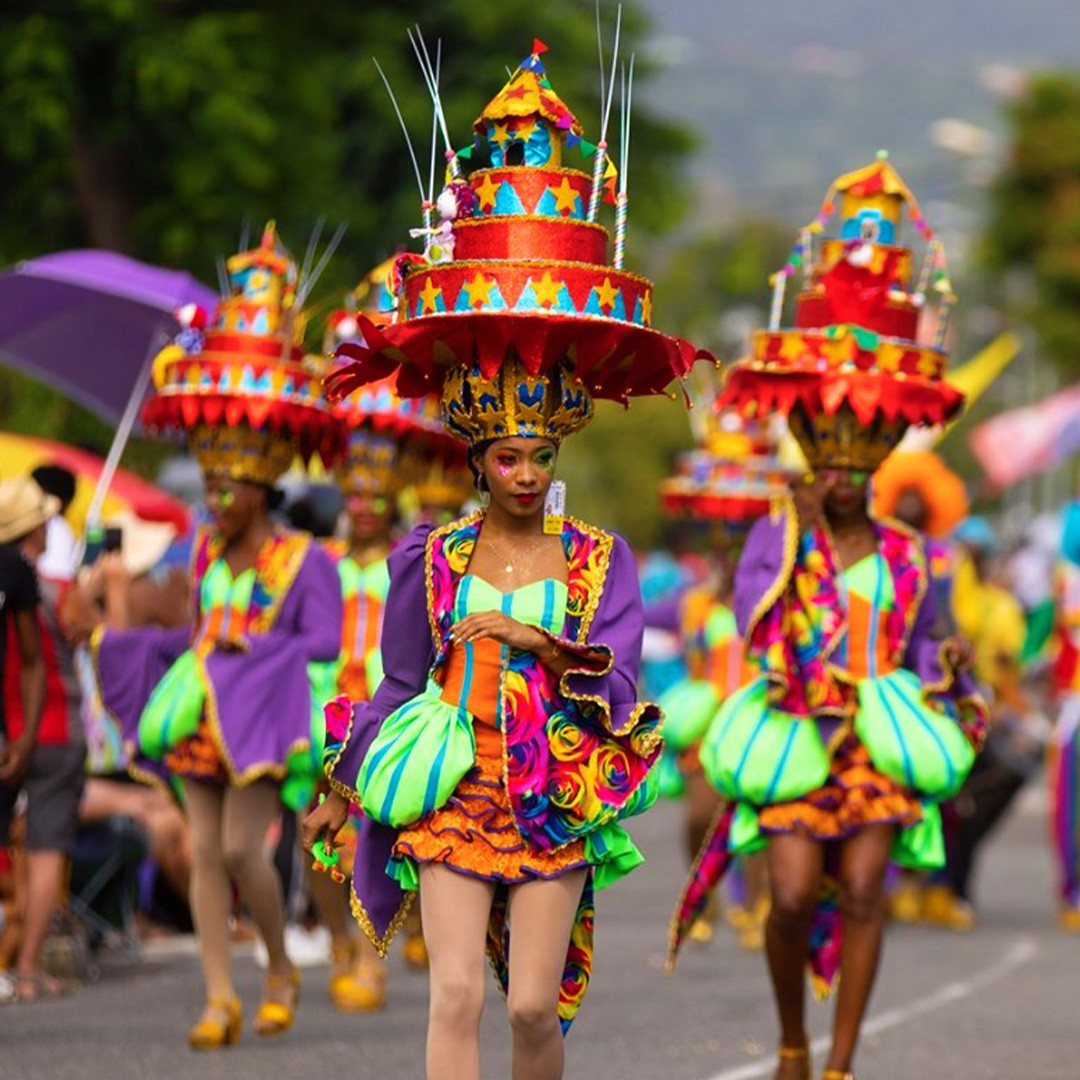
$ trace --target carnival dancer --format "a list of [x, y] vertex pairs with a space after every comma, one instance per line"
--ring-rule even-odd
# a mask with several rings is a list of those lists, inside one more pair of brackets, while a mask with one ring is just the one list
[[[552, 1080], [563, 1075], [563, 1038], [584, 994], [592, 964], [593, 890], [611, 884], [642, 860], [618, 819], [645, 809], [653, 794], [647, 775], [660, 750], [659, 711], [636, 697], [643, 617], [633, 555], [621, 538], [565, 516], [552, 490], [559, 445], [591, 418], [594, 398], [657, 392], [696, 358], [693, 348], [648, 329], [651, 283], [606, 264], [606, 231], [585, 219], [592, 177], [560, 165], [562, 153], [579, 148], [580, 128], [543, 73], [540, 42], [478, 120], [472, 153], [492, 164], [471, 174], [480, 213], [455, 220], [455, 260], [410, 268], [402, 283], [397, 324], [380, 330], [361, 320], [366, 348], [342, 348], [354, 360], [328, 383], [337, 394], [395, 372], [401, 396], [440, 392], [446, 425], [466, 442], [486, 509], [443, 527], [418, 526], [392, 554], [382, 650], [385, 678], [369, 704], [336, 703], [327, 713], [327, 770], [335, 793], [307, 821], [307, 839], [332, 837], [345, 819], [349, 799], [361, 802], [365, 815], [353, 878], [354, 911], [380, 951], [385, 951], [418, 888], [431, 975], [427, 1077], [478, 1078], [485, 947], [507, 998], [513, 1038], [513, 1076], [519, 1080]], [[558, 197], [566, 216], [550, 214]]]
[[[694, 860], [723, 801], [704, 776], [699, 755], [701, 741], [721, 704], [753, 678], [753, 668], [746, 662], [733, 608], [735, 567], [749, 528], [785, 490], [785, 473], [777, 457], [776, 426], [744, 420], [734, 409], [716, 410], [717, 385], [702, 366], [695, 370], [692, 419], [699, 448], [680, 457], [676, 475], [663, 482], [660, 502], [667, 518], [696, 525], [709, 545], [709, 578], [675, 597], [646, 607], [646, 625], [678, 631], [688, 674], [663, 693], [658, 702], [665, 716], [665, 753], [676, 757], [686, 806], [685, 837], [689, 860]], [[733, 897], [724, 914], [746, 949], [761, 948], [768, 901], [763, 856], [756, 854], [740, 859], [727, 880]], [[711, 902], [690, 928], [690, 936], [701, 944], [713, 939], [717, 906]]]
[[322, 372], [304, 363], [295, 266], [279, 246], [271, 224], [257, 249], [232, 256], [226, 263], [231, 294], [221, 300], [213, 326], [202, 332], [203, 313], [191, 316], [187, 330], [155, 360], [156, 395], [145, 409], [150, 427], [185, 431], [203, 473], [211, 525], [199, 533], [192, 553], [196, 630], [165, 631], [148, 628], [98, 634], [93, 647], [102, 702], [117, 716], [132, 747], [137, 775], [166, 775], [179, 783], [192, 834], [191, 909], [198, 934], [206, 992], [205, 1008], [188, 1036], [192, 1048], [215, 1049], [238, 1041], [243, 1011], [231, 977], [229, 925], [232, 881], [236, 884], [268, 950], [268, 975], [253, 1026], [259, 1035], [276, 1035], [292, 1026], [300, 979], [284, 948], [284, 912], [281, 882], [265, 850], [267, 832], [283, 803], [294, 810], [309, 803], [314, 784], [313, 753], [321, 754], [322, 726], [315, 713], [332, 691], [332, 676], [341, 640], [342, 596], [331, 560], [306, 534], [284, 531], [272, 521], [276, 482], [296, 457], [318, 453], [330, 464], [341, 451], [341, 429], [321, 395]]
[[[909, 192], [886, 159], [837, 180], [843, 199], [841, 237], [823, 241], [815, 264], [807, 231], [790, 265], [808, 267], [794, 328], [780, 329], [784, 274], [779, 279], [770, 329], [754, 334], [753, 357], [734, 366], [721, 400], [736, 407], [783, 410], [812, 470], [751, 530], [736, 577], [735, 606], [739, 625], [762, 676], [726, 703], [705, 737], [701, 757], [708, 777], [736, 806], [715, 828], [680, 904], [673, 948], [708, 879], [719, 876], [732, 851], [767, 850], [772, 905], [766, 928], [766, 951], [780, 1023], [779, 1080], [810, 1077], [803, 971], [809, 957], [816, 987], [823, 991], [840, 974], [833, 1038], [823, 1080], [850, 1080], [857, 1038], [878, 965], [884, 920], [883, 885], [889, 856], [908, 867], [940, 866], [943, 845], [936, 803], [956, 791], [971, 765], [984, 723], [984, 709], [964, 671], [968, 651], [959, 639], [934, 639], [935, 605], [922, 543], [908, 527], [874, 519], [867, 510], [867, 481], [911, 423], [941, 423], [959, 410], [962, 395], [942, 381], [945, 304], [923, 313], [928, 322], [937, 317], [935, 344], [924, 344], [917, 327], [928, 290], [945, 303], [951, 296], [938, 248]], [[925, 287], [908, 292], [910, 252], [896, 243], [895, 233], [905, 201], [930, 247]], [[831, 193], [813, 229], [820, 231], [832, 215]]]

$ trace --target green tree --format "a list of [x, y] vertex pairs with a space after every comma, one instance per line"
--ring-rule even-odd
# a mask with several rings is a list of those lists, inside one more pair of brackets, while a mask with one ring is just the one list
[[[419, 22], [431, 49], [441, 39], [444, 103], [452, 139], [467, 144], [472, 120], [539, 36], [551, 47], [545, 58], [553, 83], [595, 138], [600, 123], [593, 0], [556, 0], [539, 6], [518, 0], [480, 6], [461, 0], [426, 5], [415, 0], [374, 0], [361, 6], [342, 0], [309, 4], [183, 0], [78, 0], [32, 4], [13, 2], [0, 15], [0, 159], [6, 194], [0, 206], [0, 261], [6, 263], [50, 250], [89, 245], [110, 248], [212, 278], [215, 258], [234, 251], [241, 222], [276, 217], [286, 239], [301, 247], [319, 214], [350, 229], [328, 281], [345, 285], [403, 242], [408, 228], [418, 223], [419, 199], [401, 133], [371, 58], [378, 57], [397, 95], [425, 174], [432, 109], [405, 32]], [[635, 226], [659, 230], [675, 220], [684, 202], [680, 165], [691, 143], [685, 130], [635, 109], [634, 148]], [[624, 14], [623, 45], [626, 55], [642, 42], [644, 18], [630, 7]]]
[[1013, 314], [1025, 319], [1036, 332], [1045, 353], [1069, 373], [1080, 371], [1080, 74], [1048, 74], [1033, 79], [1024, 95], [1009, 105], [1011, 147], [1007, 163], [993, 187], [984, 248], [988, 268], [1003, 278], [1002, 297]]
[[[471, 122], [539, 36], [550, 46], [545, 58], [553, 84], [595, 139], [600, 125], [593, 0], [556, 0], [540, 5], [514, 0], [487, 5], [451, 0], [432, 5], [413, 0], [321, 0], [313, 4], [192, 0], [12, 0], [0, 9], [0, 162], [5, 184], [0, 206], [0, 265], [58, 249], [96, 245], [213, 279], [215, 260], [236, 250], [242, 222], [250, 222], [253, 235], [272, 216], [294, 250], [302, 248], [317, 217], [346, 222], [349, 230], [319, 289], [325, 296], [352, 285], [366, 270], [407, 241], [407, 228], [419, 224], [419, 197], [398, 123], [371, 59], [377, 56], [398, 97], [426, 177], [432, 107], [407, 39], [406, 28], [419, 22], [430, 48], [442, 40], [442, 89], [451, 139], [467, 144]], [[635, 106], [633, 227], [659, 231], [677, 220], [686, 199], [681, 167], [692, 141], [686, 130]], [[0, 423], [11, 429], [55, 435], [102, 448], [111, 431], [79, 407], [11, 372], [0, 371]], [[625, 56], [641, 43], [646, 23], [637, 9], [625, 4], [622, 38]], [[149, 467], [155, 457], [136, 446], [125, 463]], [[638, 79], [648, 79], [648, 63], [637, 63]], [[610, 36], [613, 8], [605, 12]]]

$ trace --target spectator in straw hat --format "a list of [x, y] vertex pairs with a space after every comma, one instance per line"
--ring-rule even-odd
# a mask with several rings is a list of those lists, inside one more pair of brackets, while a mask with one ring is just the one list
[[[60, 992], [59, 984], [41, 972], [41, 950], [60, 894], [66, 857], [74, 844], [78, 805], [82, 789], [85, 748], [80, 717], [80, 698], [71, 645], [60, 625], [60, 610], [65, 584], [40, 577], [36, 584], [41, 600], [37, 616], [45, 671], [45, 687], [39, 722], [24, 710], [24, 698], [14, 691], [13, 680], [6, 680], [4, 709], [9, 735], [15, 745], [33, 744], [22, 781], [9, 783], [0, 792], [0, 831], [6, 832], [19, 789], [27, 794], [26, 844], [27, 889], [22, 941], [15, 969], [16, 995], [23, 1002]], [[19, 477], [0, 483], [0, 542], [14, 545], [31, 565], [43, 554], [46, 544], [46, 525], [59, 512], [60, 500], [45, 493], [31, 477]], [[21, 671], [21, 651], [9, 648], [4, 659], [7, 672]]]

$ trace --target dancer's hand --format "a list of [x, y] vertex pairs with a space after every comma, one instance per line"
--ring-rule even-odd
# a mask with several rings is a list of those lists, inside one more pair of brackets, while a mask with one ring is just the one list
[[954, 635], [944, 640], [941, 647], [941, 654], [945, 663], [957, 671], [965, 671], [971, 668], [974, 662], [974, 650], [970, 641], [960, 635]]
[[468, 615], [453, 626], [450, 637], [456, 642], [469, 642], [484, 638], [490, 638], [504, 645], [523, 651], [538, 652], [544, 649], [548, 639], [534, 627], [528, 626], [500, 612], [486, 612]]
[[323, 840], [328, 849], [334, 846], [335, 837], [344, 826], [348, 816], [349, 803], [338, 791], [331, 790], [324, 800], [302, 820], [302, 836], [303, 846], [310, 851], [318, 840]]

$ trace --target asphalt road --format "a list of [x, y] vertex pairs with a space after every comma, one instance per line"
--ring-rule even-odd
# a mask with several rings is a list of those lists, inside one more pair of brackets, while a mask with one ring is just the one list
[[[920, 927], [891, 928], [885, 958], [858, 1064], [860, 1080], [955, 1080], [1076, 1080], [1080, 1075], [1080, 938], [1062, 935], [1054, 926], [1050, 861], [1038, 790], [1034, 790], [987, 850], [979, 883], [979, 924], [967, 935]], [[168, 1080], [194, 1078], [249, 1080], [324, 1076], [404, 1080], [422, 1077], [426, 982], [393, 961], [388, 1008], [381, 1014], [347, 1018], [334, 1013], [326, 994], [326, 968], [308, 968], [296, 1027], [278, 1041], [265, 1042], [246, 1031], [239, 1047], [208, 1055], [188, 1051], [184, 1035], [202, 1000], [195, 956], [148, 952], [140, 960], [106, 959], [101, 981], [56, 1002], [0, 1008], [0, 1080]], [[688, 948], [674, 978], [661, 973], [667, 921], [683, 871], [677, 835], [678, 809], [665, 804], [634, 825], [649, 862], [632, 877], [598, 899], [596, 967], [592, 986], [568, 1042], [567, 1078], [597, 1080], [757, 1080], [771, 1076], [775, 1033], [762, 956], [741, 951], [725, 931], [707, 949]], [[500, 999], [492, 987], [483, 1027], [484, 1078], [506, 1078], [509, 1071], [508, 1037]], [[237, 956], [239, 988], [250, 1011], [259, 997], [260, 973], [250, 955]], [[819, 1038], [827, 1029], [831, 1009], [826, 1005], [811, 1008], [811, 1031]]]

